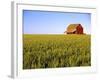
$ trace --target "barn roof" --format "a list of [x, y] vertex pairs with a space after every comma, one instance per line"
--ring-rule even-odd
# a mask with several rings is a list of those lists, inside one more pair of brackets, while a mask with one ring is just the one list
[[77, 26], [81, 24], [70, 24], [67, 28], [67, 32], [74, 32], [75, 31]]

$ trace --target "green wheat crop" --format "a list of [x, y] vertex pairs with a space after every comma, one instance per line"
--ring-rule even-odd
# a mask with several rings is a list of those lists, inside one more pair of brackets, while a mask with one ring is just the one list
[[86, 66], [91, 66], [91, 40], [90, 35], [44, 35], [24, 34], [23, 37], [23, 69], [28, 69], [45, 68], [50, 68], [65, 67], [69, 67]]

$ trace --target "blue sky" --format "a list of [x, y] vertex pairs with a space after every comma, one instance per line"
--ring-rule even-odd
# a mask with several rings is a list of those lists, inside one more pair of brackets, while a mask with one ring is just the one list
[[87, 13], [77, 13], [73, 12], [75, 13], [71, 12], [57, 12], [41, 11], [27, 10], [23, 10], [23, 24], [24, 34], [63, 34], [64, 30], [65, 31], [69, 24], [78, 24], [78, 23], [82, 24], [83, 28], [84, 28], [84, 32], [88, 34], [92, 33], [91, 32], [91, 14]]

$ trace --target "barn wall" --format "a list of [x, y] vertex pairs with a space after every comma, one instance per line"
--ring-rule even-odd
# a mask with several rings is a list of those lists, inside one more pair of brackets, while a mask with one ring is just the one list
[[83, 34], [83, 29], [81, 25], [77, 26], [77, 34]]

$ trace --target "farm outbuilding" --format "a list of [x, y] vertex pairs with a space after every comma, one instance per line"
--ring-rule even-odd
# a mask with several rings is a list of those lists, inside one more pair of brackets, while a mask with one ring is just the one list
[[82, 25], [80, 24], [71, 24], [65, 29], [67, 30], [63, 33], [68, 34], [84, 34]]

